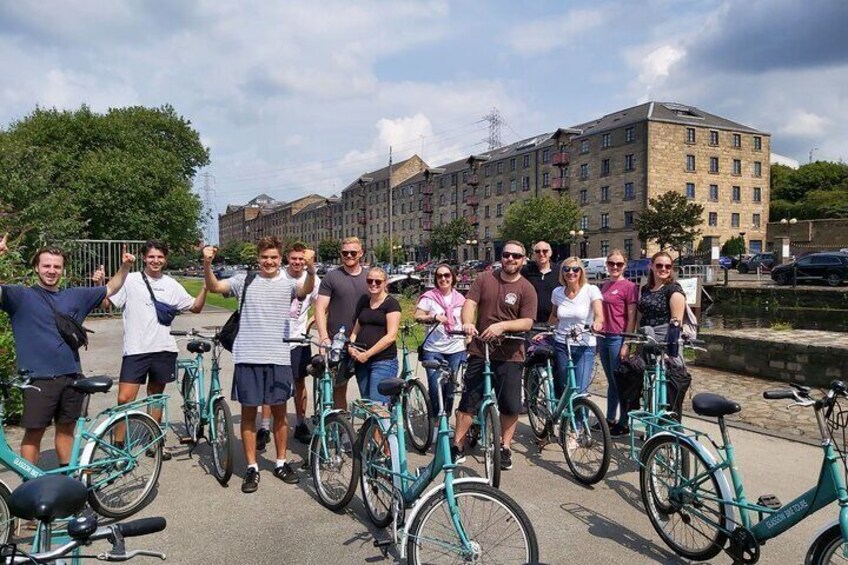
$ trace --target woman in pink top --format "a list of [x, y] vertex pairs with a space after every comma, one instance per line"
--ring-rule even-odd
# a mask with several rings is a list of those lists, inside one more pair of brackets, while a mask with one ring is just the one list
[[628, 433], [627, 415], [622, 413], [619, 419], [616, 419], [619, 403], [614, 377], [614, 373], [622, 359], [626, 357], [627, 352], [621, 332], [632, 332], [635, 327], [638, 292], [637, 285], [623, 277], [626, 261], [624, 254], [620, 249], [613, 249], [607, 257], [606, 265], [610, 280], [602, 286], [601, 291], [603, 302], [604, 322], [603, 331], [606, 335], [597, 339], [597, 346], [602, 365], [608, 381], [608, 389], [606, 418], [610, 426], [611, 436], [616, 437]]

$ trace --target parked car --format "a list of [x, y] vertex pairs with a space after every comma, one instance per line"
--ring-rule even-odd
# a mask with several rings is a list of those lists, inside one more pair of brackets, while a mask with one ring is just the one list
[[595, 258], [583, 259], [584, 269], [589, 280], [599, 280], [607, 277], [606, 266], [606, 257], [601, 257], [599, 258]]
[[775, 263], [775, 255], [771, 252], [764, 253], [756, 253], [747, 258], [744, 258], [738, 263], [737, 268], [738, 272], [742, 274], [757, 270], [757, 268], [761, 266], [767, 269], [771, 269]]
[[407, 262], [400, 265], [397, 269], [397, 273], [404, 274], [410, 274], [415, 271], [416, 263], [412, 262]]
[[792, 284], [794, 279], [799, 283], [824, 281], [829, 285], [835, 287], [848, 280], [848, 253], [836, 252], [829, 253], [812, 253], [798, 259], [791, 263], [774, 267], [771, 273], [772, 279], [778, 284]]
[[734, 258], [727, 256], [719, 256], [719, 264], [723, 269], [728, 270], [735, 267]]
[[628, 279], [634, 279], [647, 276], [650, 269], [651, 262], [651, 258], [644, 258], [640, 259], [629, 260], [625, 268], [624, 277]]

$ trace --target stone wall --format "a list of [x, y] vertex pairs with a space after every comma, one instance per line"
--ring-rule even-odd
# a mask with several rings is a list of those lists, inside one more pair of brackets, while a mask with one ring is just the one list
[[766, 285], [762, 286], [713, 286], [708, 290], [717, 303], [740, 303], [750, 306], [756, 306], [772, 308], [794, 308], [840, 310], [848, 310], [848, 287], [812, 287], [806, 286], [801, 289], [784, 286]]
[[707, 352], [699, 352], [695, 364], [731, 372], [748, 374], [753, 376], [786, 382], [792, 382], [817, 387], [824, 387], [834, 380], [848, 380], [848, 334], [841, 333], [806, 330], [778, 331], [766, 329], [747, 329], [743, 330], [711, 330], [700, 335], [706, 343]]

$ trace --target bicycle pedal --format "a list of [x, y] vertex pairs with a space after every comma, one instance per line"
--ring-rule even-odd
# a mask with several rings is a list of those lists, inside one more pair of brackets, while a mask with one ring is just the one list
[[393, 540], [390, 539], [378, 540], [375, 539], [373, 542], [373, 546], [376, 548], [380, 548], [387, 547], [393, 544]]
[[191, 437], [185, 436], [187, 437], [180, 437], [178, 438], [178, 442], [182, 445], [192, 445], [196, 443]]
[[765, 494], [760, 496], [756, 504], [773, 510], [777, 510], [781, 508], [782, 504], [776, 495], [770, 494]]

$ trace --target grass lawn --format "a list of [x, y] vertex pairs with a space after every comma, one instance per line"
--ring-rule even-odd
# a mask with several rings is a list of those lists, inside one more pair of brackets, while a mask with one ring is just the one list
[[[233, 297], [225, 298], [221, 295], [212, 293], [208, 293], [206, 303], [210, 305], [221, 307], [232, 311], [236, 311], [238, 305], [237, 300]], [[197, 296], [203, 284], [203, 280], [199, 279], [177, 278], [177, 279], [189, 293], [191, 296]]]

